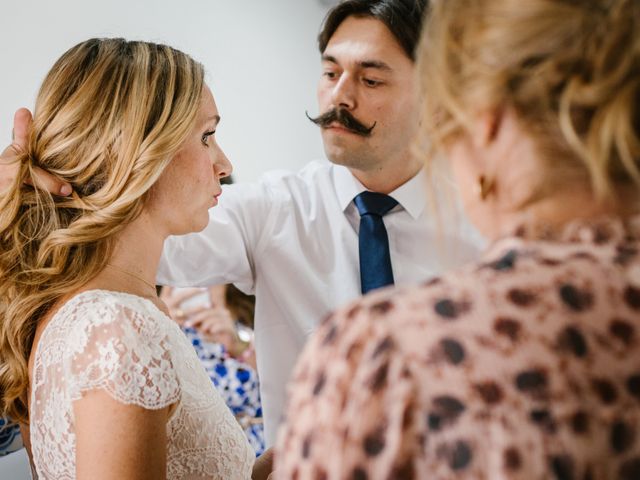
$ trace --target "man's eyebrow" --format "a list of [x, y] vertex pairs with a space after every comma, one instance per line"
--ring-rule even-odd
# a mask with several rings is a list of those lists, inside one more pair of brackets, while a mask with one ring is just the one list
[[[358, 66], [365, 69], [370, 68], [386, 71], [392, 71], [392, 68], [386, 63], [381, 61], [375, 60], [366, 60], [358, 62]], [[322, 55], [322, 61], [338, 64], [340, 64], [335, 57], [331, 55]]]
[[366, 60], [358, 63], [363, 68], [370, 68], [382, 70], [387, 71], [392, 71], [392, 68], [387, 64], [385, 62], [373, 60]]
[[338, 63], [334, 56], [324, 54], [321, 56], [321, 60], [324, 61], [333, 63], [337, 64]]

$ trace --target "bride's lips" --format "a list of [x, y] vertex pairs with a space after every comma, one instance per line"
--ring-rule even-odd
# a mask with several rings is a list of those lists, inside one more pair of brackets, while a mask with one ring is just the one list
[[214, 194], [210, 197], [211, 201], [211, 204], [209, 208], [214, 207], [218, 205], [218, 199], [220, 196], [222, 192], [218, 192], [220, 193]]

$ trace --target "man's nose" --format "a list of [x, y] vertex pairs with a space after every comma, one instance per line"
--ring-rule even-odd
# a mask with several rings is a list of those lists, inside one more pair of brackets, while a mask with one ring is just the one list
[[343, 74], [333, 87], [332, 94], [332, 102], [335, 108], [343, 108], [349, 110], [353, 110], [356, 106], [356, 93], [353, 79], [348, 75]]

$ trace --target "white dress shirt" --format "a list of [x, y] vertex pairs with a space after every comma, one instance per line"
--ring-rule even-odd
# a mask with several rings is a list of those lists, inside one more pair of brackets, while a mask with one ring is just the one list
[[[358, 233], [360, 218], [352, 199], [366, 189], [346, 168], [325, 162], [313, 162], [297, 173], [276, 172], [265, 175], [259, 183], [225, 186], [218, 206], [210, 210], [210, 222], [203, 232], [179, 237], [171, 237], [166, 241], [158, 277], [158, 284], [182, 286], [203, 286], [233, 282], [242, 291], [256, 294], [255, 339], [267, 444], [273, 445], [278, 424], [285, 406], [286, 383], [304, 343], [322, 319], [334, 309], [360, 296]], [[427, 206], [424, 174], [422, 172], [390, 194], [399, 204], [383, 218], [389, 238], [391, 260], [396, 286], [424, 281], [457, 263], [472, 258], [477, 250], [473, 240], [458, 237], [440, 238]], [[455, 259], [449, 260], [438, 246], [445, 245], [448, 252], [455, 251]]]

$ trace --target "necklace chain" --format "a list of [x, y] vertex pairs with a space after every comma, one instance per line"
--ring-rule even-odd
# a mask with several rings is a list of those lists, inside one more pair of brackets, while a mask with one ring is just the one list
[[140, 276], [134, 273], [122, 268], [109, 263], [107, 263], [106, 266], [110, 267], [123, 273], [142, 282], [153, 290], [154, 294], [155, 297], [156, 294], [156, 286], [153, 284], [149, 282]]

